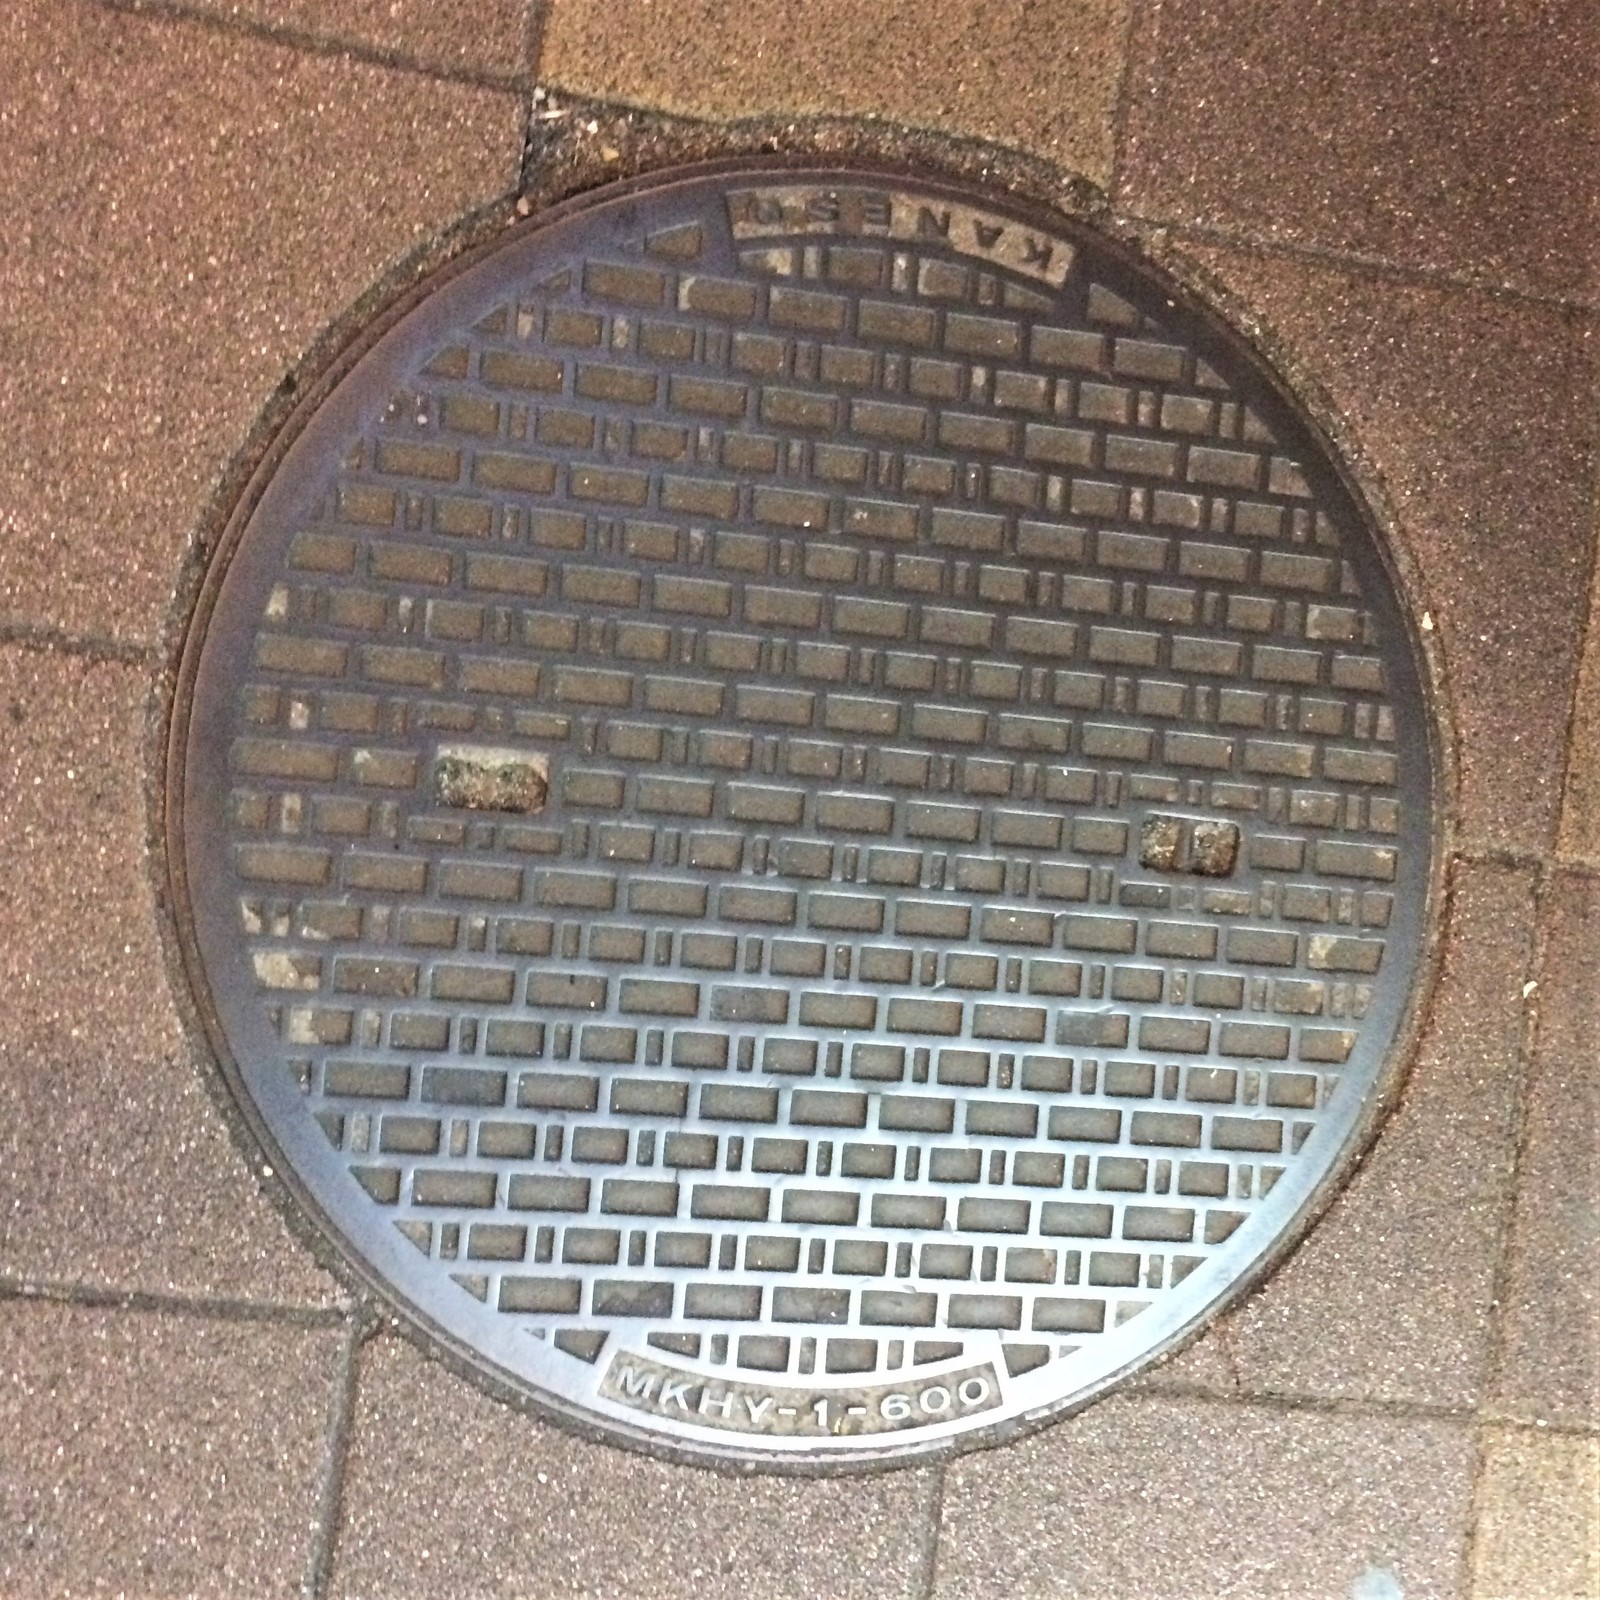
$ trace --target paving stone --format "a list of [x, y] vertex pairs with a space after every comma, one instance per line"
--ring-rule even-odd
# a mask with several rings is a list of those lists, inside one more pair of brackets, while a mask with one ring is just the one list
[[948, 1469], [933, 1593], [937, 1600], [1069, 1600], [1074, 1597], [1192, 1600], [1197, 1596], [1254, 1600], [1370, 1600], [1456, 1596], [1469, 1511], [1472, 1465], [1471, 1430], [1453, 1423], [1286, 1410], [1228, 1402], [1118, 1396], [1014, 1446], [961, 1458]]
[[1555, 878], [1545, 912], [1545, 947], [1537, 994], [1538, 1036], [1526, 1099], [1526, 1112], [1494, 1404], [1520, 1416], [1600, 1426], [1600, 1205], [1600, 1075], [1596, 1071], [1595, 1042], [1600, 1033], [1600, 995], [1594, 978], [1600, 962], [1600, 880], [1561, 873]]
[[338, 1596], [385, 1597], [534, 1592], [541, 1597], [732, 1597], [745, 1600], [911, 1596], [931, 1503], [932, 1475], [926, 1468], [856, 1479], [806, 1480], [718, 1475], [591, 1443], [498, 1404], [394, 1338], [383, 1338], [363, 1351], [344, 1497], [344, 1523], [331, 1590]]
[[1600, 146], [1591, 68], [1600, 44], [1600, 12], [1583, 0], [1464, 9], [1410, 0], [1349, 0], [1311, 7], [1293, 0], [1254, 0], [1216, 8], [1174, 3], [1140, 7], [1136, 21], [1120, 202], [1142, 213], [1454, 272], [1552, 294], [1592, 294], [1597, 280], [1591, 243], [1600, 214]]
[[133, 15], [68, 0], [32, 0], [10, 13], [0, 117], [0, 352], [0, 618], [9, 612], [72, 631], [135, 639], [152, 637], [172, 593], [179, 558], [220, 475], [293, 362], [384, 270], [429, 235], [514, 185], [520, 154], [521, 110], [514, 95], [298, 52], [197, 23]]
[[1517, 850], [1542, 851], [1552, 842], [1594, 541], [1592, 492], [1595, 457], [1595, 322], [1587, 315], [1465, 291], [1407, 285], [1385, 277], [1261, 252], [1194, 247], [1191, 252], [1264, 320], [1309, 381], [1323, 388], [1386, 485], [1400, 519], [1400, 538], [1418, 570], [1444, 652], [1459, 744], [1461, 825], [1468, 838]]
[[627, 0], [551, 0], [538, 70], [540, 80], [573, 92], [634, 101], [672, 112], [709, 117], [826, 113], [876, 116], [990, 139], [1044, 155], [1103, 184], [1109, 172], [1115, 99], [1124, 55], [1126, 0], [1058, 0], [1046, 7], [1023, 0], [891, 0], [890, 4], [863, 5], [857, 0], [813, 0], [800, 7], [783, 0], [661, 0], [644, 7]]
[[393, 54], [400, 61], [448, 71], [479, 73], [509, 79], [523, 70], [533, 0], [198, 0], [200, 7], [221, 17], [243, 19], [314, 38]]
[[1488, 1430], [1477, 1494], [1471, 1590], [1472, 1600], [1591, 1600], [1600, 1594], [1600, 1438], [1538, 1432], [1530, 1429], [1496, 1428]]
[[90, 1594], [175, 1597], [296, 1595], [308, 1565], [319, 1475], [334, 1394], [339, 1331], [11, 1300], [0, 1304], [0, 1581], [7, 1600], [52, 1600]]
[[147, 875], [140, 773], [148, 685], [142, 670], [32, 649], [0, 648], [0, 948], [0, 1275], [148, 1291], [327, 1302], [336, 1291], [256, 1190], [190, 1057], [169, 991]]
[[1246, 1392], [1470, 1406], [1479, 1398], [1508, 1189], [1525, 981], [1532, 940], [1531, 876], [1526, 872], [1458, 865], [1453, 876], [1443, 969], [1418, 1057], [1398, 1109], [1381, 1131], [1367, 1161], [1290, 1261], [1227, 1322], [1228, 1342]]

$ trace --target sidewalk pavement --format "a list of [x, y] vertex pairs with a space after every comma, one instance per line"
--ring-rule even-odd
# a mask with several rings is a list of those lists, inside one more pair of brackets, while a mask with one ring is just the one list
[[[1600, 293], [1600, 134], [1593, 84], [1600, 10], [1579, 0], [1447, 6], [1416, 0], [1249, 0], [1217, 9], [1140, 0], [549, 0], [104, 0], [26, 0], [11, 10], [0, 70], [0, 1032], [0, 1595], [1002, 1597], [1566, 1600], [1600, 1593], [1600, 1076], [1593, 1067], [1600, 998], [1600, 635], [1591, 622]], [[492, 1401], [386, 1328], [319, 1267], [228, 1135], [174, 986], [152, 839], [170, 664], [206, 539], [295, 390], [374, 308], [457, 249], [561, 191], [684, 159], [773, 147], [920, 162], [1091, 202], [1212, 290], [1297, 382], [1386, 510], [1412, 604], [1437, 624], [1456, 765], [1442, 971], [1403, 1100], [1345, 1193], [1286, 1267], [1175, 1362], [1023, 1443], [862, 1480], [735, 1479], [601, 1447]]]

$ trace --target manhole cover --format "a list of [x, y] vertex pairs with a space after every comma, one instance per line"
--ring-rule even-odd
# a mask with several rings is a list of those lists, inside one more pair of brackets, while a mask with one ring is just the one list
[[915, 1451], [1067, 1406], [1172, 1345], [1292, 1232], [1361, 1129], [1412, 989], [1430, 869], [1430, 739], [1408, 634], [1374, 540], [1324, 451], [1238, 343], [1090, 232], [976, 190], [856, 173], [742, 169], [621, 189], [532, 225], [437, 287], [368, 344], [243, 509], [190, 644], [173, 745], [174, 858], [194, 971], [230, 1081], [268, 1154], [357, 1269], [463, 1361], [611, 1434], [724, 1458], [809, 1460]]

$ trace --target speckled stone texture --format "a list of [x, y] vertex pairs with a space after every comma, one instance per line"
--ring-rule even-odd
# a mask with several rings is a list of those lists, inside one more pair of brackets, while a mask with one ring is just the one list
[[314, 1553], [311, 1508], [325, 1457], [324, 1439], [334, 1398], [338, 1333], [332, 1329], [265, 1326], [206, 1318], [0, 1300], [0, 1591], [10, 1600], [63, 1600], [69, 1596], [295, 1596]]
[[502, 1408], [389, 1337], [369, 1346], [362, 1354], [332, 1594], [369, 1600], [470, 1594], [485, 1586], [484, 1552], [492, 1552], [496, 1585], [549, 1598], [650, 1596], [652, 1600], [812, 1600], [881, 1600], [914, 1595], [933, 1483], [926, 1469], [851, 1480], [802, 1481], [717, 1474], [595, 1444]]
[[1515, 1415], [1600, 1429], [1600, 1073], [1596, 1063], [1600, 1034], [1600, 879], [1561, 873], [1555, 879], [1548, 897], [1546, 945], [1536, 993], [1538, 1040], [1530, 1072], [1518, 1202], [1511, 1241], [1501, 1346], [1495, 1381], [1496, 1403]]
[[1600, 1438], [1544, 1433], [1534, 1429], [1497, 1428], [1489, 1431], [1477, 1494], [1477, 1530], [1473, 1549], [1472, 1600], [1590, 1600], [1600, 1593]]
[[541, 80], [568, 91], [627, 100], [681, 113], [718, 118], [833, 112], [883, 117], [1029, 149], [1103, 184], [1109, 174], [1113, 143], [1112, 126], [1126, 27], [1126, 0], [896, 0], [868, 6], [852, 0], [669, 0], [550, 0], [539, 71]]
[[1134, 1600], [1195, 1600], [1198, 1596], [1283, 1600], [1374, 1600], [1403, 1593], [1405, 1600], [1452, 1600], [1461, 1593], [1460, 1550], [1469, 1510], [1472, 1463], [1471, 1431], [1457, 1424], [1218, 1404], [1207, 1401], [1117, 1397], [1009, 1449], [963, 1458], [949, 1468], [933, 1595], [939, 1600]]
[[514, 185], [520, 153], [522, 113], [515, 96], [291, 50], [191, 22], [131, 18], [72, 0], [32, 0], [8, 13], [0, 136], [0, 464], [0, 612], [76, 632], [133, 641], [153, 638], [172, 596], [180, 559], [217, 480], [278, 384], [311, 341], [388, 267], [427, 236]]
[[255, 1187], [185, 1043], [169, 989], [147, 874], [142, 770], [148, 675], [135, 667], [0, 645], [0, 995], [0, 1276], [54, 1284], [320, 1303], [336, 1293]]
[[1600, 48], [1600, 11], [1587, 0], [1547, 0], [1543, 3], [1442, 5], [1426, 0], [1238, 0], [1225, 6], [1163, 0], [1137, 9], [1120, 203], [1132, 211], [1449, 272], [1544, 293], [1593, 296], [1597, 281], [1593, 240], [1600, 217], [1600, 143], [1592, 70]]

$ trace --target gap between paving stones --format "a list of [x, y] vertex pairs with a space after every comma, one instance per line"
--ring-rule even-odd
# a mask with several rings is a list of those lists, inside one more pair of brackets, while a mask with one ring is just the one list
[[241, 1323], [274, 1323], [305, 1327], [337, 1326], [351, 1316], [350, 1307], [336, 1304], [323, 1307], [260, 1301], [250, 1299], [139, 1291], [123, 1291], [87, 1283], [29, 1279], [0, 1274], [0, 1299], [67, 1305], [85, 1309], [104, 1309], [163, 1313]]
[[1127, 134], [1131, 114], [1134, 74], [1134, 43], [1139, 17], [1139, 4], [1135, 1], [1127, 6], [1120, 49], [1122, 58], [1119, 70], [1116, 91], [1111, 103], [1110, 154], [1106, 180], [1107, 196], [1116, 196], [1123, 187]]
[[[1593, 636], [1600, 625], [1596, 596], [1596, 578], [1600, 573], [1600, 469], [1596, 470], [1593, 491], [1593, 525], [1595, 534], [1587, 594], [1589, 603], [1584, 625], [1579, 635], [1577, 666], [1566, 722], [1566, 730], [1553, 855], [1558, 859], [1573, 864], [1560, 848], [1563, 837], [1569, 837], [1566, 824], [1569, 806], [1572, 802], [1573, 762], [1582, 752], [1575, 751], [1575, 742], [1580, 731], [1580, 701], [1585, 685], [1585, 664], [1589, 657]], [[1600, 420], [1600, 376], [1597, 376], [1593, 412]]]
[[515, 72], [497, 73], [426, 62], [406, 53], [334, 34], [325, 34], [288, 24], [272, 22], [237, 13], [225, 14], [203, 7], [184, 4], [182, 0], [89, 0], [95, 7], [124, 16], [155, 22], [181, 22], [197, 24], [217, 32], [277, 45], [306, 55], [345, 59], [438, 81], [492, 89], [527, 90], [530, 86], [525, 43], [523, 68]]
[[92, 662], [114, 665], [150, 666], [156, 665], [157, 655], [152, 647], [106, 636], [77, 634], [68, 630], [31, 621], [23, 617], [0, 616], [0, 645], [78, 657]]
[[[1545, 977], [1551, 932], [1552, 903], [1559, 869], [1562, 817], [1571, 777], [1585, 646], [1600, 620], [1594, 612], [1594, 574], [1600, 555], [1592, 546], [1588, 588], [1589, 608], [1579, 639], [1579, 660], [1566, 719], [1555, 840], [1539, 867], [1534, 890], [1533, 946], [1525, 980], [1523, 1021], [1519, 1043], [1509, 1171], [1499, 1230], [1488, 1333], [1484, 1349], [1473, 1443], [1472, 1509], [1463, 1561], [1468, 1580], [1476, 1570], [1485, 1511], [1485, 1492], [1491, 1461], [1492, 1431], [1506, 1424], [1497, 1419], [1491, 1398], [1508, 1356], [1514, 1268], [1514, 1238], [1531, 1116], [1532, 1075], [1536, 1068], [1542, 1021], [1541, 986]], [[1597, 476], [1593, 496], [1596, 529], [1600, 529], [1600, 480]], [[1535, 1433], [1552, 1431], [1549, 1424], [1516, 1424]], [[1600, 393], [1596, 393], [1595, 412], [1600, 416]]]
[[[1510, 1141], [1510, 1165], [1506, 1180], [1507, 1200], [1499, 1220], [1491, 1303], [1492, 1313], [1479, 1376], [1480, 1417], [1484, 1409], [1482, 1397], [1491, 1392], [1494, 1376], [1502, 1362], [1507, 1337], [1505, 1323], [1511, 1283], [1511, 1247], [1528, 1124], [1530, 1082], [1539, 1043], [1540, 1002], [1538, 989], [1544, 977], [1548, 950], [1550, 903], [1557, 869], [1548, 862], [1540, 865], [1534, 886], [1533, 944], [1525, 972], [1523, 1013], [1516, 1061], [1517, 1079], [1513, 1102]], [[1478, 1452], [1475, 1485], [1484, 1468], [1484, 1438], [1481, 1424], [1475, 1441]]]
[[302, 1591], [319, 1600], [329, 1589], [341, 1529], [346, 1471], [359, 1378], [358, 1367], [361, 1348], [380, 1326], [368, 1311], [350, 1319], [339, 1349], [335, 1394], [324, 1442], [324, 1460], [320, 1471], [311, 1547]]
[[1466, 290], [1505, 304], [1538, 306], [1585, 311], [1600, 308], [1600, 299], [1542, 292], [1445, 268], [1397, 262], [1383, 256], [1287, 240], [1241, 228], [1170, 220], [1160, 215], [1112, 205], [1112, 214], [1119, 220], [1138, 227], [1155, 229], [1176, 241], [1250, 249], [1264, 254], [1365, 273], [1399, 285]]
[[939, 1461], [933, 1471], [928, 1503], [925, 1509], [922, 1545], [919, 1555], [919, 1568], [915, 1576], [914, 1600], [929, 1600], [937, 1580], [938, 1551], [943, 1522], [946, 1484], [949, 1462]]

